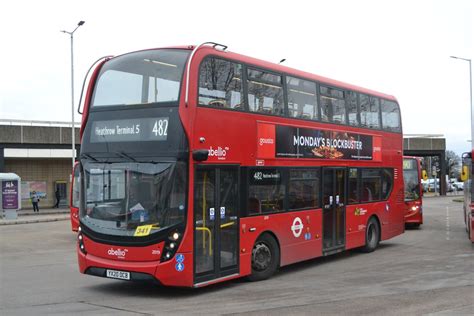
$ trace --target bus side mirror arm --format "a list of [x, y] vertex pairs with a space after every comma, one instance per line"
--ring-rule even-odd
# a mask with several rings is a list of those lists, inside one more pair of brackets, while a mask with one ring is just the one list
[[208, 159], [209, 151], [206, 149], [197, 149], [199, 150], [194, 150], [192, 154], [193, 158], [193, 160], [200, 162], [205, 161]]

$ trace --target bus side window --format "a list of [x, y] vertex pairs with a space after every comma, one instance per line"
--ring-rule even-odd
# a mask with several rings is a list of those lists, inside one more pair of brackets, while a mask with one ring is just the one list
[[248, 69], [248, 97], [249, 111], [273, 115], [278, 115], [282, 116], [286, 114], [284, 112], [283, 89], [281, 76], [261, 71], [250, 69]]
[[300, 118], [304, 119], [317, 120], [318, 118], [317, 98], [316, 93], [316, 84], [313, 82], [291, 77], [287, 77], [287, 85], [288, 105], [289, 117], [294, 118]]
[[361, 180], [362, 191], [361, 198], [361, 202], [365, 202], [378, 201], [380, 200], [381, 192], [381, 184], [380, 169], [372, 169], [366, 168], [368, 169], [362, 169]]
[[348, 125], [357, 126], [359, 126], [359, 117], [358, 110], [357, 97], [357, 93], [356, 93], [352, 91], [348, 91], [347, 94], [346, 103], [348, 119]]
[[385, 168], [381, 170], [382, 174], [382, 187], [381, 191], [382, 195], [382, 200], [384, 200], [388, 199], [390, 194], [392, 190], [393, 182], [393, 169], [392, 169]]
[[360, 94], [360, 113], [361, 127], [364, 127], [376, 129], [380, 128], [379, 107], [379, 99], [374, 97], [370, 97], [364, 94]]
[[286, 186], [285, 181], [283, 181], [281, 173], [279, 169], [252, 169], [249, 174], [249, 182], [247, 206], [249, 214], [272, 213], [284, 211], [284, 202], [286, 194]]
[[292, 210], [318, 208], [320, 207], [319, 194], [320, 173], [319, 169], [303, 169], [299, 168], [297, 169], [290, 169], [289, 194], [288, 198], [289, 204], [289, 209]]
[[381, 103], [382, 125], [383, 129], [389, 131], [397, 132], [401, 132], [400, 115], [400, 111], [398, 106], [395, 102], [391, 101], [383, 100], [382, 98]]
[[369, 120], [369, 126], [370, 128], [379, 129], [380, 127], [380, 119], [379, 115], [380, 109], [380, 103], [379, 99], [374, 97], [370, 97]]
[[238, 110], [244, 110], [242, 98], [242, 65], [215, 58], [207, 58], [201, 65], [199, 76], [199, 104], [202, 105], [223, 108]]
[[346, 124], [345, 105], [344, 92], [338, 89], [320, 86], [321, 100], [321, 117], [323, 121], [332, 122], [342, 124]]
[[253, 197], [249, 197], [248, 202], [248, 210], [250, 214], [257, 214], [261, 213], [261, 206], [260, 202], [257, 198]]
[[350, 168], [349, 170], [348, 185], [348, 204], [355, 204], [359, 203], [359, 195], [358, 174], [358, 169], [356, 168]]

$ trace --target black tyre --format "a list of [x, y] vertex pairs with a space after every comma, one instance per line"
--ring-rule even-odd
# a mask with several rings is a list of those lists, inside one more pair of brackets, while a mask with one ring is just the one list
[[377, 248], [380, 241], [380, 227], [377, 220], [373, 217], [371, 217], [368, 222], [366, 231], [365, 242], [365, 246], [361, 248], [362, 251], [367, 253], [372, 252]]
[[253, 281], [257, 281], [264, 280], [272, 276], [276, 271], [278, 267], [280, 255], [279, 247], [275, 239], [271, 235], [267, 234], [262, 234], [257, 240], [252, 250], [251, 268], [252, 272], [250, 276], [248, 276], [248, 280]]

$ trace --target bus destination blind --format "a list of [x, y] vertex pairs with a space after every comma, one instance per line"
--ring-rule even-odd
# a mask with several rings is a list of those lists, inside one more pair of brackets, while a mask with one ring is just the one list
[[121, 120], [99, 121], [93, 122], [90, 139], [91, 143], [116, 142], [145, 141], [166, 141], [168, 136], [169, 117], [161, 117], [157, 118], [144, 118]]

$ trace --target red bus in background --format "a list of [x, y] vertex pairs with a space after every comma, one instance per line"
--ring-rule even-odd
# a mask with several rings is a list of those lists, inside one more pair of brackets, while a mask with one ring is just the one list
[[474, 149], [469, 153], [464, 153], [462, 156], [462, 173], [461, 177], [464, 182], [464, 196], [463, 213], [467, 231], [470, 240], [474, 243], [474, 199], [473, 201], [474, 193], [474, 188], [473, 184], [474, 174], [474, 170], [472, 162], [474, 155]]
[[70, 215], [71, 225], [72, 231], [77, 232], [79, 227], [79, 202], [80, 178], [79, 167], [78, 162], [76, 162], [72, 171], [72, 183], [70, 191]]
[[419, 227], [423, 222], [423, 212], [422, 199], [423, 191], [421, 183], [422, 174], [421, 167], [421, 160], [416, 157], [403, 156], [403, 171], [405, 195], [405, 223], [411, 226]]
[[404, 215], [401, 117], [397, 100], [392, 96], [227, 51], [225, 46], [213, 43], [199, 45], [139, 51], [104, 60], [91, 76], [84, 104], [79, 162], [80, 183], [80, 223], [77, 248], [80, 273], [125, 280], [150, 280], [171, 286], [199, 287], [244, 276], [253, 281], [269, 278], [278, 267], [355, 248], [370, 252], [376, 249], [380, 241], [389, 239], [404, 232]]

